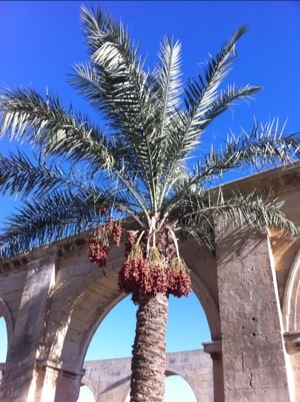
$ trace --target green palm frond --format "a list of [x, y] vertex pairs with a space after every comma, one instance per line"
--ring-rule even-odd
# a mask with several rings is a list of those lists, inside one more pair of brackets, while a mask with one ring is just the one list
[[169, 131], [167, 149], [168, 154], [163, 155], [166, 161], [163, 172], [165, 184], [161, 192], [163, 198], [166, 193], [167, 187], [172, 181], [172, 172], [184, 159], [188, 158], [188, 154], [197, 148], [199, 141], [199, 136], [203, 130], [213, 119], [233, 105], [237, 100], [250, 100], [260, 87], [247, 85], [243, 87], [238, 87], [234, 85], [228, 86], [227, 90], [223, 91], [218, 91], [220, 85], [228, 73], [231, 65], [236, 56], [235, 46], [237, 41], [247, 30], [246, 26], [241, 26], [233, 35], [226, 45], [222, 46], [220, 52], [208, 63], [203, 77], [199, 75], [198, 80], [190, 80], [186, 94], [185, 102], [186, 110], [177, 110], [170, 119], [168, 126]]
[[164, 135], [164, 125], [168, 124], [168, 120], [180, 106], [181, 102], [182, 85], [181, 78], [182, 73], [180, 67], [181, 60], [180, 59], [181, 44], [177, 41], [173, 45], [168, 37], [165, 37], [159, 55], [159, 62], [153, 74], [153, 78], [157, 87], [154, 97], [157, 103], [156, 106], [159, 110], [161, 124], [161, 128], [159, 131], [158, 129], [160, 137]]
[[286, 231], [295, 237], [299, 236], [299, 229], [287, 217], [280, 209], [281, 204], [276, 204], [276, 200], [268, 201], [265, 197], [259, 196], [255, 193], [245, 196], [242, 194], [226, 201], [220, 215], [228, 221], [232, 220], [241, 226], [245, 221], [247, 225], [252, 227], [261, 229], [267, 227], [275, 227]]
[[36, 197], [40, 197], [39, 196], [63, 186], [82, 187], [83, 183], [74, 180], [74, 174], [71, 172], [67, 174], [58, 166], [52, 161], [52, 163], [48, 165], [45, 159], [40, 156], [34, 159], [36, 163], [33, 163], [25, 153], [18, 150], [18, 154], [9, 153], [7, 157], [0, 154], [0, 191], [4, 194], [8, 193], [10, 196], [14, 194], [18, 197], [21, 193], [25, 197], [31, 194]]
[[200, 224], [192, 219], [185, 219], [182, 228], [178, 233], [178, 238], [183, 241], [189, 240], [191, 239], [195, 240], [197, 244], [201, 247], [207, 247], [214, 252], [216, 248], [216, 242], [214, 230], [210, 221], [202, 220]]
[[272, 121], [262, 125], [255, 122], [249, 133], [243, 130], [239, 136], [232, 135], [226, 142], [224, 150], [220, 147], [216, 152], [212, 146], [209, 153], [204, 155], [198, 162], [193, 170], [186, 171], [186, 173], [181, 179], [176, 181], [177, 190], [174, 196], [164, 200], [164, 209], [169, 211], [183, 201], [190, 192], [201, 192], [213, 185], [215, 179], [221, 180], [224, 173], [236, 168], [246, 168], [250, 175], [252, 169], [259, 171], [299, 159], [300, 153], [300, 133], [294, 133], [287, 135], [284, 134], [284, 126], [280, 127], [277, 118]]
[[[154, 117], [154, 122], [152, 131], [153, 135], [149, 140], [150, 142], [149, 147], [153, 170], [155, 178], [156, 187], [159, 188], [159, 183], [163, 175], [165, 178], [165, 168], [168, 158], [167, 152], [172, 142], [172, 121], [181, 102], [182, 85], [181, 81], [180, 58], [181, 43], [177, 42], [173, 45], [169, 38], [165, 36], [159, 55], [159, 61], [152, 75], [153, 87], [151, 94], [151, 100]], [[156, 193], [156, 203], [158, 206], [162, 195], [159, 189]]]
[[171, 140], [174, 145], [174, 149], [176, 152], [173, 157], [175, 161], [182, 159], [193, 150], [196, 148], [199, 143], [198, 137], [209, 124], [219, 115], [226, 111], [238, 101], [242, 100], [246, 102], [252, 99], [255, 93], [259, 91], [262, 87], [247, 85], [243, 87], [238, 87], [235, 85], [230, 85], [225, 91], [221, 91], [215, 96], [215, 100], [211, 103], [209, 108], [204, 112], [202, 120], [197, 129], [194, 133], [189, 133], [190, 123], [183, 112], [178, 111], [178, 116], [172, 120], [172, 130], [173, 136], [170, 136]]
[[284, 213], [280, 211], [280, 204], [266, 194], [258, 194], [256, 190], [249, 194], [244, 194], [240, 192], [231, 191], [231, 196], [224, 197], [222, 187], [206, 192], [202, 191], [200, 195], [191, 193], [185, 201], [185, 206], [182, 210], [182, 214], [178, 222], [183, 222], [185, 227], [190, 225], [203, 227], [211, 224], [211, 229], [213, 229], [213, 223], [221, 217], [223, 222], [228, 223], [235, 224], [239, 226], [246, 224], [251, 227], [260, 229], [266, 227], [276, 227], [287, 231], [293, 236], [299, 236], [299, 229], [288, 219]]
[[27, 90], [22, 88], [14, 90], [8, 90], [2, 93], [0, 97], [0, 106], [1, 114], [0, 137], [9, 132], [10, 139], [14, 138], [23, 142], [29, 142], [43, 149], [43, 152], [73, 158], [73, 161], [80, 161], [84, 160], [88, 163], [95, 164], [99, 168], [108, 168], [114, 163], [113, 152], [104, 134], [97, 128], [92, 125], [87, 118], [73, 112], [72, 106], [67, 112], [57, 96], [48, 95], [44, 98], [36, 91], [32, 89]]
[[[144, 68], [144, 61], [139, 54], [139, 46], [135, 45], [123, 25], [116, 22], [100, 8], [88, 11], [83, 5], [81, 15], [85, 40], [90, 52], [90, 60], [85, 64], [76, 64], [69, 82], [84, 96], [95, 110], [101, 114], [103, 129], [97, 127], [85, 116], [73, 110], [72, 106], [65, 108], [58, 96], [50, 94], [43, 96], [33, 89], [5, 90], [0, 95], [0, 135], [32, 144], [37, 151], [37, 157], [28, 157], [22, 152], [0, 156], [0, 193], [12, 195], [22, 195], [24, 206], [8, 219], [0, 237], [0, 258], [29, 250], [37, 246], [81, 233], [99, 223], [99, 206], [104, 204], [118, 212], [120, 219], [132, 218], [139, 229], [149, 233], [149, 242], [167, 224], [181, 239], [194, 238], [200, 244], [215, 250], [214, 221], [220, 217], [225, 220], [256, 227], [275, 226], [289, 230], [293, 234], [297, 233], [295, 226], [280, 212], [279, 206], [256, 194], [234, 194], [225, 198], [221, 190], [211, 188], [224, 173], [234, 168], [266, 168], [300, 158], [300, 133], [286, 135], [276, 120], [263, 126], [255, 123], [250, 133], [244, 130], [238, 135], [231, 134], [224, 146], [216, 150], [212, 147], [207, 154], [199, 148], [200, 134], [215, 118], [240, 101], [249, 101], [261, 87], [228, 85], [225, 89], [221, 87], [236, 57], [236, 43], [248, 29], [245, 25], [238, 28], [229, 40], [205, 66], [202, 74], [190, 80], [182, 95], [180, 64], [181, 45], [165, 37], [160, 49], [157, 65], [151, 73]], [[196, 158], [196, 167], [190, 169], [189, 156]]]
[[[34, 90], [21, 89], [15, 91], [11, 90], [2, 94], [0, 100], [0, 109], [2, 114], [1, 127], [4, 133], [9, 132], [11, 138], [21, 139], [23, 141], [31, 142], [41, 148], [46, 155], [60, 156], [64, 159], [69, 159], [74, 163], [85, 164], [85, 170], [89, 170], [91, 177], [98, 172], [105, 172], [113, 179], [119, 179], [125, 183], [123, 170], [128, 168], [128, 162], [124, 166], [126, 154], [122, 142], [118, 147], [109, 141], [99, 129], [91, 125], [79, 115], [74, 114], [71, 109], [67, 114], [62, 107], [58, 99], [49, 95], [46, 100]], [[128, 179], [127, 186], [135, 195], [141, 207], [143, 203], [140, 199], [137, 183]], [[139, 185], [144, 176], [140, 175]], [[10, 185], [6, 181], [7, 189]], [[134, 166], [133, 160], [130, 164]], [[135, 167], [136, 172], [140, 170]]]
[[134, 170], [140, 172], [140, 179], [149, 190], [154, 203], [155, 169], [155, 152], [152, 148], [155, 131], [154, 119], [151, 102], [149, 100], [149, 83], [148, 76], [143, 70], [143, 64], [138, 56], [138, 47], [133, 46], [127, 33], [121, 24], [116, 24], [110, 17], [97, 12], [89, 12], [83, 8], [82, 16], [86, 29], [90, 32], [89, 41], [95, 49], [89, 66], [78, 65], [74, 68], [77, 74], [70, 80], [80, 92], [88, 97], [94, 107], [101, 111], [108, 120], [110, 126], [118, 140], [123, 146], [123, 153], [121, 157], [125, 160], [129, 161]]
[[[141, 114], [147, 102], [147, 75], [143, 69], [143, 64], [138, 56], [138, 47], [134, 47], [131, 42], [130, 38], [121, 23], [117, 24], [114, 20], [100, 10], [90, 12], [83, 6], [81, 16], [85, 30], [85, 36], [88, 43], [94, 51], [92, 55], [89, 67], [77, 66], [76, 70], [78, 74], [72, 78], [72, 83], [93, 101], [93, 106], [97, 106], [97, 96], [98, 98], [98, 106], [101, 111], [105, 112], [107, 117], [116, 125], [118, 129], [122, 128], [134, 132], [132, 123], [141, 125], [143, 122], [143, 117]], [[91, 75], [94, 75], [91, 81]]]
[[227, 141], [223, 151], [221, 148], [216, 151], [212, 148], [209, 154], [202, 160], [198, 164], [190, 179], [190, 185], [198, 184], [207, 179], [209, 180], [216, 175], [220, 177], [225, 172], [231, 169], [245, 166], [249, 170], [252, 166], [257, 170], [265, 169], [272, 166], [290, 162], [300, 157], [300, 133], [294, 133], [287, 135], [283, 134], [285, 126], [280, 127], [277, 119], [262, 125], [255, 122], [249, 133], [244, 130], [237, 136], [232, 135]]
[[35, 247], [65, 238], [75, 234], [78, 234], [90, 228], [93, 223], [97, 222], [97, 216], [94, 201], [91, 197], [84, 194], [75, 194], [70, 191], [65, 191], [61, 192], [53, 192], [51, 196], [46, 197], [38, 202], [31, 200], [25, 201], [21, 208], [13, 215], [7, 218], [5, 225], [0, 237], [0, 250], [1, 258], [10, 255], [14, 255], [28, 251]]
[[226, 91], [221, 91], [219, 95], [215, 101], [211, 105], [209, 109], [205, 114], [204, 121], [202, 125], [202, 130], [208, 126], [216, 117], [224, 112], [232, 106], [238, 100], [243, 100], [247, 102], [252, 99], [253, 99], [254, 95], [262, 88], [259, 86], [254, 86], [246, 85], [242, 87], [238, 87], [233, 84], [228, 87]]
[[103, 41], [102, 35], [100, 27], [102, 26], [103, 31], [106, 30], [103, 23], [104, 19], [108, 25], [110, 19], [108, 15], [104, 13], [100, 7], [95, 10], [91, 7], [91, 12], [83, 5], [81, 5], [81, 16], [82, 30], [84, 35], [85, 41], [89, 48], [90, 54], [94, 53], [96, 49], [100, 47]]
[[70, 75], [69, 81], [71, 85], [73, 85], [80, 94], [84, 95], [94, 109], [101, 111], [107, 107], [105, 104], [105, 91], [103, 87], [103, 79], [100, 72], [92, 65], [89, 63], [77, 63], [73, 65], [73, 69], [74, 73]]
[[128, 199], [126, 194], [111, 185], [103, 189], [97, 187], [82, 189], [78, 192], [68, 188], [61, 191], [53, 191], [43, 198], [38, 200], [29, 199], [24, 201], [21, 207], [4, 221], [4, 227], [0, 236], [0, 258], [4, 258], [9, 255], [13, 256], [30, 250], [36, 247], [73, 236], [78, 236], [90, 229], [94, 228], [101, 223], [101, 218], [99, 214], [99, 208], [103, 205], [107, 206], [112, 209], [120, 210], [119, 214], [124, 218], [127, 214], [133, 217], [141, 226], [142, 223], [132, 209], [134, 205], [132, 200]]
[[188, 87], [185, 91], [186, 95], [185, 102], [186, 109], [185, 120], [185, 136], [186, 138], [197, 136], [202, 128], [202, 126], [206, 119], [205, 116], [209, 111], [212, 104], [218, 99], [218, 90], [220, 85], [229, 72], [232, 63], [236, 56], [236, 42], [244, 35], [247, 30], [246, 24], [236, 30], [228, 42], [228, 43], [222, 46], [220, 51], [216, 55], [207, 65], [204, 71], [204, 78], [200, 74], [197, 79], [189, 79]]

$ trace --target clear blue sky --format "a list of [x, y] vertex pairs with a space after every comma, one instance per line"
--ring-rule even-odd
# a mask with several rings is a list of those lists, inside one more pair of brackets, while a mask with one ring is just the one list
[[[239, 25], [247, 23], [250, 31], [239, 41], [237, 49], [239, 56], [229, 77], [228, 83], [262, 85], [263, 89], [250, 106], [243, 104], [221, 117], [203, 136], [203, 142], [215, 137], [225, 138], [230, 128], [234, 131], [239, 131], [239, 126], [250, 129], [254, 117], [263, 122], [278, 116], [282, 122], [287, 119], [287, 131], [300, 131], [299, 97], [300, 85], [300, 1], [147, 1], [101, 1], [101, 5], [127, 26], [134, 40], [141, 43], [141, 53], [148, 55], [149, 66], [153, 68], [160, 42], [165, 34], [182, 41], [182, 55], [183, 81], [201, 71], [201, 63], [209, 57], [209, 53], [214, 54]], [[79, 12], [81, 2], [67, 1], [62, 2], [36, 1], [0, 1], [0, 89], [6, 86], [13, 87], [21, 85], [25, 87], [30, 84], [44, 94], [47, 86], [51, 91], [59, 93], [67, 106], [71, 101], [76, 109], [85, 110], [97, 117], [67, 83], [67, 77], [73, 63], [86, 61], [87, 55], [80, 28]], [[171, 311], [174, 307], [174, 324], [170, 324], [168, 346], [169, 350], [192, 349], [199, 346], [202, 341], [207, 341], [206, 323], [202, 325], [203, 319], [199, 318], [199, 327], [188, 325], [190, 315], [201, 313], [196, 300], [193, 296], [189, 301], [179, 300], [171, 304]], [[106, 329], [115, 327], [113, 323], [103, 324], [101, 343], [113, 339], [112, 345], [121, 344], [120, 340], [114, 338], [117, 331]], [[111, 348], [108, 344], [103, 348], [96, 347], [96, 352], [91, 348], [87, 355], [88, 359], [108, 357], [112, 355]], [[1, 197], [0, 220], [12, 210], [13, 202], [6, 197]], [[124, 345], [118, 353], [122, 355], [129, 355], [131, 343], [124, 338]], [[1, 153], [15, 147], [4, 139], [0, 143]], [[134, 309], [129, 313], [129, 303], [125, 302], [123, 307], [134, 323]], [[83, 2], [87, 7], [91, 4], [96, 7], [99, 2]], [[189, 333], [180, 333], [180, 327], [185, 327]], [[125, 312], [116, 310], [119, 318]], [[131, 327], [126, 321], [123, 327]], [[109, 355], [102, 354], [105, 349]]]

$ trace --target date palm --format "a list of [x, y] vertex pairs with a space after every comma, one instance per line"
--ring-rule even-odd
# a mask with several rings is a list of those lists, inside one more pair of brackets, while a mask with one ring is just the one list
[[0, 97], [1, 135], [32, 144], [36, 156], [29, 157], [20, 150], [14, 154], [0, 155], [0, 187], [3, 194], [21, 194], [23, 206], [7, 219], [0, 237], [2, 258], [6, 258], [70, 236], [89, 236], [89, 254], [92, 261], [104, 266], [112, 237], [119, 244], [122, 225], [129, 231], [126, 246], [126, 259], [119, 275], [119, 285], [138, 305], [136, 335], [133, 349], [131, 391], [131, 401], [162, 401], [164, 393], [165, 351], [165, 331], [167, 316], [168, 294], [187, 295], [191, 288], [188, 270], [178, 252], [178, 242], [191, 237], [200, 245], [215, 249], [214, 220], [220, 217], [257, 227], [278, 226], [296, 234], [296, 228], [273, 203], [254, 193], [245, 195], [237, 192], [226, 198], [222, 195], [222, 189], [213, 187], [214, 179], [233, 169], [249, 166], [268, 166], [275, 163], [283, 163], [299, 157], [299, 134], [285, 135], [275, 121], [262, 125], [255, 123], [250, 131], [229, 137], [223, 148], [212, 149], [205, 154], [199, 140], [203, 132], [215, 118], [240, 100], [249, 100], [261, 88], [248, 85], [241, 87], [233, 85], [220, 89], [236, 56], [236, 43], [247, 30], [245, 26], [238, 28], [229, 40], [205, 66], [202, 74], [182, 86], [180, 64], [180, 44], [165, 37], [162, 43], [156, 68], [150, 72], [123, 26], [99, 9], [90, 11], [83, 7], [81, 14], [84, 35], [90, 54], [89, 63], [75, 65], [70, 82], [99, 114], [101, 125], [95, 125], [88, 117], [74, 111], [72, 106], [65, 108], [57, 95], [47, 93], [44, 97], [32, 88], [9, 89], [2, 92]]

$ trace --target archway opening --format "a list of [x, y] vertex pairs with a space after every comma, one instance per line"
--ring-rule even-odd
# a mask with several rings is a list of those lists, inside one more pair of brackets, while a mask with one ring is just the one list
[[8, 345], [7, 341], [8, 337], [7, 334], [7, 330], [6, 323], [4, 317], [1, 316], [0, 319], [0, 363], [4, 363], [6, 361], [7, 353], [7, 349]]
[[133, 342], [135, 330], [135, 319], [137, 307], [132, 302], [128, 296], [118, 303], [115, 306], [104, 319], [98, 327], [91, 341], [86, 354], [85, 359], [86, 360], [110, 359], [122, 357], [131, 357], [131, 346]]
[[[91, 341], [86, 354], [86, 361], [94, 360], [111, 359], [123, 357], [131, 357], [131, 350], [134, 339], [136, 319], [136, 311], [137, 307], [132, 302], [129, 295], [118, 303], [103, 320], [96, 331]], [[188, 298], [184, 297], [180, 299], [170, 296], [169, 303], [169, 315], [167, 327], [167, 352], [179, 352], [189, 350], [202, 349], [202, 342], [207, 342], [211, 340], [210, 331], [205, 313], [196, 295], [193, 291]], [[175, 402], [173, 395], [181, 395], [178, 401], [195, 402], [196, 398], [194, 393], [186, 381], [181, 377], [176, 374], [166, 378], [166, 402]]]
[[[126, 297], [113, 308], [100, 324], [91, 341], [84, 360], [112, 359], [122, 357], [131, 357], [131, 348], [134, 339], [137, 307], [132, 303], [130, 296]], [[187, 350], [202, 349], [202, 342], [209, 342], [211, 339], [210, 331], [205, 313], [195, 293], [192, 291], [189, 297], [183, 297], [179, 299], [171, 296], [169, 300], [169, 314], [167, 326], [167, 352], [177, 352]]]
[[[164, 402], [197, 402], [196, 397], [192, 389], [189, 385], [181, 376], [177, 375], [172, 375], [165, 378], [165, 393]], [[130, 393], [128, 393], [125, 402], [130, 402]]]
[[189, 350], [202, 349], [202, 342], [209, 342], [211, 338], [210, 330], [206, 316], [202, 306], [194, 292], [190, 293], [189, 297], [183, 297], [179, 299], [171, 295], [169, 299], [169, 313], [167, 327], [167, 353]]
[[77, 400], [77, 402], [95, 402], [95, 399], [91, 390], [87, 386], [83, 384], [80, 388], [80, 391], [79, 396]]
[[177, 375], [174, 375], [166, 377], [165, 382], [165, 402], [183, 402], [181, 401], [190, 402], [197, 402], [195, 394], [190, 386], [181, 376]]

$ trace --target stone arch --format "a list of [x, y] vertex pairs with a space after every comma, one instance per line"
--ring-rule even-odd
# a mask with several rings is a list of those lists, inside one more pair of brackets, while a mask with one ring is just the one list
[[284, 336], [286, 350], [288, 354], [291, 371], [289, 379], [292, 392], [295, 395], [299, 395], [300, 373], [300, 356], [299, 352], [300, 344], [300, 250], [299, 250], [290, 269], [285, 289], [282, 312], [283, 314], [283, 326], [285, 331]]
[[178, 370], [170, 369], [168, 363], [167, 366], [165, 373], [165, 378], [173, 376], [179, 376], [185, 380], [189, 385], [193, 391], [196, 396], [195, 392], [192, 387], [191, 383], [191, 379], [189, 375], [184, 371]]
[[284, 328], [287, 333], [295, 333], [300, 332], [300, 252], [299, 250], [293, 263], [287, 280], [284, 297], [283, 306], [283, 324]]
[[220, 322], [220, 318], [218, 309], [210, 293], [207, 288], [202, 281], [192, 270], [191, 274], [192, 284], [193, 290], [199, 301], [205, 313], [207, 319], [211, 334], [212, 340], [220, 339], [221, 333]]
[[168, 369], [168, 366], [165, 373], [165, 378], [171, 377], [174, 376], [178, 376], [182, 378], [189, 386], [193, 392], [196, 397], [197, 397], [197, 395], [196, 390], [193, 389], [193, 385], [191, 380], [190, 375], [189, 375], [185, 372], [179, 372], [173, 371]]
[[[188, 379], [186, 378], [181, 374], [171, 371], [167, 369], [165, 373], [165, 380], [169, 377], [173, 376], [177, 376], [183, 379], [188, 385], [197, 399], [197, 400], [201, 401], [199, 400], [201, 399], [197, 398], [197, 393], [196, 395], [195, 391], [192, 386], [189, 382], [190, 379], [188, 375]], [[130, 390], [130, 383], [129, 381], [127, 387], [120, 399], [120, 402], [124, 402], [128, 399], [125, 399], [129, 396]]]
[[[97, 400], [102, 400], [121, 402], [125, 401], [130, 391], [131, 358], [117, 358], [115, 359], [108, 359], [92, 361], [87, 361], [84, 366], [86, 370], [81, 383], [87, 384], [94, 394]], [[205, 400], [212, 400], [213, 396], [213, 384], [212, 361], [208, 354], [201, 350], [188, 351], [167, 353], [166, 376], [174, 375], [178, 375], [188, 384], [198, 401]]]
[[7, 339], [8, 351], [10, 346], [10, 345], [12, 338], [14, 329], [14, 325], [12, 315], [10, 310], [8, 306], [5, 301], [1, 298], [0, 299], [0, 316], [4, 318], [6, 325], [7, 335]]
[[130, 381], [128, 381], [128, 383], [122, 396], [122, 397], [121, 401], [124, 402], [126, 401], [126, 399], [130, 393]]
[[119, 261], [115, 260], [110, 262], [104, 271], [93, 265], [90, 273], [86, 275], [80, 280], [74, 280], [69, 283], [69, 288], [67, 300], [63, 299], [62, 296], [65, 291], [63, 284], [60, 288], [56, 289], [52, 296], [53, 300], [60, 300], [59, 307], [51, 321], [47, 332], [44, 350], [41, 351], [41, 358], [46, 357], [54, 360], [67, 362], [76, 365], [82, 366], [87, 347], [97, 327], [112, 308], [122, 298], [121, 293], [117, 286], [117, 275], [115, 271], [119, 266]]
[[[126, 296], [119, 289], [117, 283], [117, 273], [124, 260], [121, 250], [112, 250], [112, 256], [106, 267], [105, 272], [89, 262], [87, 258], [84, 258], [86, 251], [83, 247], [75, 258], [69, 258], [74, 267], [81, 257], [82, 277], [73, 277], [68, 283], [68, 298], [62, 297], [66, 290], [66, 284], [62, 282], [60, 288], [56, 287], [54, 292], [51, 296], [52, 302], [59, 306], [49, 321], [44, 344], [40, 352], [40, 359], [49, 359], [70, 364], [74, 366], [83, 366], [84, 358], [91, 340], [96, 330], [102, 321], [115, 305]], [[192, 281], [193, 289], [202, 306], [207, 318], [213, 340], [220, 338], [220, 326], [218, 309], [213, 297], [194, 267], [198, 264], [194, 257], [192, 269]], [[69, 263], [62, 260], [60, 269], [67, 269], [65, 265]], [[211, 262], [207, 257], [208, 265], [206, 269], [210, 269]]]
[[130, 390], [131, 358], [119, 358], [117, 359], [108, 359], [92, 361], [87, 361], [84, 366], [86, 371], [82, 380], [83, 383], [90, 384], [90, 388], [95, 396], [96, 400], [112, 401], [119, 402], [124, 402]]
[[[175, 372], [167, 370], [166, 369], [165, 376], [165, 392], [166, 394], [168, 390], [168, 386], [166, 380], [168, 380], [168, 378], [173, 377], [173, 376], [178, 377], [186, 383], [190, 389], [197, 401], [200, 401], [200, 395], [197, 395], [197, 391], [193, 389], [193, 385], [191, 381], [190, 376], [184, 376], [180, 373]], [[176, 381], [178, 381], [177, 379]]]
[[209, 396], [213, 395], [213, 371], [212, 367], [213, 363], [212, 360], [208, 354], [202, 350], [197, 350], [169, 353], [167, 354], [166, 377], [172, 375], [177, 375], [184, 379], [190, 387], [196, 397], [197, 401], [205, 400]]
[[195, 293], [205, 313], [211, 333], [211, 337], [213, 341], [221, 339], [221, 334], [220, 317], [218, 305], [217, 265], [216, 260], [211, 251], [204, 247], [201, 248], [191, 241], [187, 241], [181, 245], [180, 253], [184, 259], [191, 272], [192, 285], [194, 293]]
[[90, 379], [90, 378], [83, 376], [82, 380], [81, 381], [81, 387], [84, 386], [85, 386], [89, 389], [93, 396], [95, 402], [96, 400], [97, 402], [97, 395], [92, 382]]

